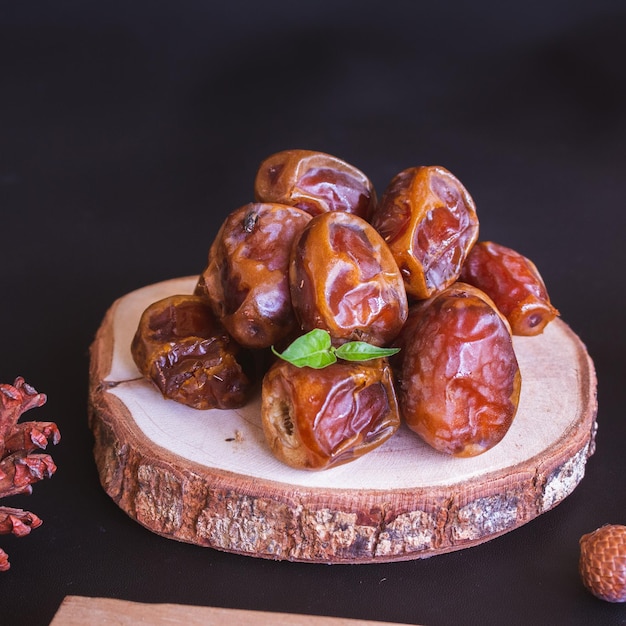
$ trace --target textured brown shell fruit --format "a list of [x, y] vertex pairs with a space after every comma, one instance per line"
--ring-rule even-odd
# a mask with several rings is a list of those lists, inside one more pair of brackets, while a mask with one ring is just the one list
[[580, 540], [580, 553], [579, 570], [584, 585], [592, 594], [601, 599], [610, 602], [626, 602], [626, 526], [607, 524], [590, 533], [583, 535]]

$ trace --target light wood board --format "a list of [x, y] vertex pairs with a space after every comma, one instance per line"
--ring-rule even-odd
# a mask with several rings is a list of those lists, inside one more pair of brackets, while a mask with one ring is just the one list
[[356, 626], [384, 626], [381, 622], [333, 617], [280, 613], [211, 607], [204, 607], [174, 604], [155, 604], [132, 602], [118, 599], [75, 596], [67, 596], [62, 603], [49, 626], [102, 626], [114, 624], [118, 626], [134, 626], [147, 623], [151, 626], [173, 626], [177, 625], [194, 626]]
[[157, 389], [139, 375], [130, 355], [130, 342], [145, 306], [169, 294], [193, 292], [195, 276], [146, 286], [119, 299], [110, 307], [92, 345], [90, 375], [90, 423], [95, 439], [94, 454], [104, 489], [127, 514], [152, 531], [172, 539], [263, 558], [338, 563], [389, 561], [426, 557], [478, 544], [515, 529], [554, 507], [572, 492], [584, 475], [586, 460], [594, 452], [597, 408], [595, 368], [582, 342], [563, 320], [554, 320], [539, 337], [514, 337], [514, 343], [523, 378], [519, 411], [509, 432], [497, 446], [481, 456], [460, 460], [435, 452], [405, 427], [378, 449], [352, 463], [321, 472], [300, 471], [285, 466], [273, 457], [263, 437], [258, 397], [241, 411], [198, 411], [162, 398]]

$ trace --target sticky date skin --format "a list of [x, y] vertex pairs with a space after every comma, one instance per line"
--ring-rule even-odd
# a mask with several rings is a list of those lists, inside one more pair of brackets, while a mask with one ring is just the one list
[[255, 199], [259, 202], [276, 202], [298, 207], [314, 215], [329, 211], [346, 211], [366, 218], [376, 204], [376, 195], [373, 185], [366, 175], [355, 167], [339, 158], [325, 153], [307, 150], [286, 150], [272, 155], [263, 161], [258, 169], [254, 182]]
[[382, 195], [379, 205], [369, 220], [388, 244], [402, 273], [409, 297], [415, 299], [426, 299], [449, 286], [458, 279], [463, 262], [478, 236], [479, 224], [473, 199], [458, 179], [445, 168], [438, 166], [421, 166], [406, 169], [394, 177]]
[[510, 329], [506, 320], [487, 296], [473, 286], [457, 283], [411, 311], [410, 335], [403, 339], [404, 352], [399, 384], [399, 399], [401, 414], [409, 427], [436, 450], [458, 457], [476, 456], [490, 449], [502, 439], [511, 425], [517, 410], [521, 385], [520, 371], [514, 351]]
[[223, 327], [215, 318], [205, 300], [198, 295], [174, 295], [150, 304], [143, 313], [131, 344], [131, 353], [134, 361], [141, 373], [159, 389], [164, 397], [196, 409], [231, 409], [243, 406], [249, 398], [254, 371], [252, 358], [233, 341]]
[[290, 267], [290, 282], [292, 302], [302, 330], [306, 331], [321, 327], [329, 332], [335, 345], [354, 340], [364, 341], [380, 346], [388, 344], [400, 331], [407, 315], [408, 304], [403, 281], [395, 261], [384, 241], [371, 225], [358, 216], [343, 212], [331, 212], [318, 215], [309, 222], [294, 247]]
[[297, 323], [291, 302], [288, 274], [292, 245], [312, 217], [300, 209], [279, 204], [267, 203], [249, 203], [232, 212], [222, 225], [210, 248], [207, 266], [199, 278], [196, 292], [207, 298], [215, 315], [224, 325], [233, 338], [241, 345], [248, 348], [261, 349], [281, 342], [297, 331]]
[[552, 305], [544, 282], [534, 263], [516, 251], [491, 241], [483, 241], [475, 244], [465, 262], [461, 272], [460, 279], [479, 288], [487, 294], [509, 321], [513, 335], [534, 336], [542, 333], [548, 323], [558, 316], [558, 311]]
[[400, 421], [391, 370], [385, 359], [364, 363], [337, 362], [323, 369], [299, 368], [284, 361], [278, 361], [270, 369], [264, 378], [262, 390], [262, 421], [266, 441], [278, 459], [296, 469], [321, 470], [352, 461], [379, 446], [397, 431]]

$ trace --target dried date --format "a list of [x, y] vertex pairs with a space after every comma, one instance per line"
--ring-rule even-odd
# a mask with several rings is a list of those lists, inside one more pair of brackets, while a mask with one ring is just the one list
[[532, 336], [542, 333], [546, 325], [558, 315], [557, 309], [552, 306], [545, 284], [534, 263], [529, 259], [512, 249], [490, 241], [483, 241], [474, 245], [462, 268], [460, 279], [479, 288], [491, 298], [510, 323], [513, 334], [517, 335]]
[[266, 441], [278, 459], [294, 468], [312, 470], [321, 470], [352, 461], [379, 446], [396, 432], [400, 423], [396, 396], [390, 367], [384, 359], [361, 363], [336, 362], [322, 369], [301, 368], [284, 361], [277, 361], [264, 377], [262, 392], [262, 420]]
[[474, 201], [460, 181], [445, 168], [437, 166], [423, 166], [406, 169], [394, 177], [385, 191], [370, 221], [387, 243], [395, 258], [405, 281], [408, 296], [418, 299], [425, 299], [446, 288], [458, 279], [463, 262], [478, 236], [479, 225]]
[[174, 295], [150, 304], [143, 313], [131, 344], [131, 353], [134, 361], [143, 376], [154, 383], [164, 397], [196, 409], [237, 408], [244, 405], [249, 398], [253, 380], [253, 360], [232, 339], [214, 316], [205, 300], [198, 295]]
[[250, 348], [266, 348], [291, 336], [297, 330], [297, 323], [292, 306], [288, 276], [290, 256], [293, 244], [311, 218], [309, 214], [298, 208], [273, 203], [250, 203], [232, 212], [224, 222], [210, 248], [207, 267], [200, 276], [196, 292], [207, 298], [215, 315], [224, 325], [233, 338], [241, 345]]
[[388, 344], [400, 331], [407, 317], [408, 304], [403, 281], [395, 261], [386, 244], [370, 224], [356, 215], [344, 212], [327, 212], [314, 217], [307, 225], [294, 247], [290, 268], [291, 297], [296, 315], [303, 331], [320, 328], [329, 332], [335, 344], [358, 340], [381, 346]]
[[519, 401], [521, 378], [508, 323], [489, 298], [474, 286], [457, 283], [422, 304], [413, 312], [409, 335], [401, 339], [404, 348], [399, 386], [399, 399], [401, 414], [409, 427], [436, 450], [455, 456], [475, 456], [493, 447], [504, 437], [514, 419]]
[[376, 205], [376, 194], [373, 185], [366, 175], [355, 167], [336, 157], [325, 153], [307, 150], [286, 150], [272, 155], [263, 161], [257, 172], [254, 185], [255, 199], [260, 202], [276, 202], [299, 207], [314, 215], [328, 211], [347, 211], [366, 218]]

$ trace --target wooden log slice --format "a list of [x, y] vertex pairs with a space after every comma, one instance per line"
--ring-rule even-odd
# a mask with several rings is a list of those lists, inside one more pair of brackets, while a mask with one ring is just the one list
[[162, 398], [157, 389], [139, 375], [130, 355], [130, 343], [142, 311], [152, 302], [168, 295], [193, 292], [196, 277], [175, 279], [140, 289], [117, 300], [107, 313], [91, 348], [90, 381], [90, 424], [95, 440], [94, 454], [101, 482], [108, 495], [132, 518], [158, 535], [220, 550], [266, 558], [329, 563], [359, 563], [416, 559], [476, 545], [511, 531], [554, 507], [571, 493], [583, 477], [587, 458], [593, 453], [597, 410], [595, 369], [582, 342], [563, 321], [555, 320], [539, 337], [516, 337], [514, 341], [523, 379], [520, 406], [512, 428], [497, 446], [480, 456], [466, 459], [452, 458], [434, 451], [404, 427], [382, 446], [352, 463], [320, 472], [298, 471], [276, 461], [264, 440], [260, 417], [260, 396], [241, 410], [195, 410]]

